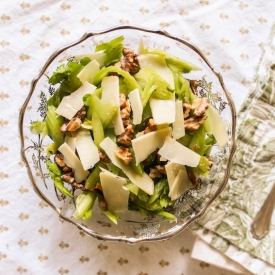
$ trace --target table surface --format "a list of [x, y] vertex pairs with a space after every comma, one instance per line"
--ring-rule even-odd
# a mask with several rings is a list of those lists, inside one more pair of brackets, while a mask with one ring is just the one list
[[270, 12], [275, 13], [275, 1], [245, 1], [207, 0], [193, 1], [159, 0], [150, 2], [146, 0], [134, 1], [111, 0], [95, 1], [21, 0], [0, 2], [0, 58], [0, 184], [1, 188], [0, 197], [0, 274], [95, 274], [100, 275], [123, 274], [149, 275], [154, 274], [200, 275], [204, 274], [221, 275], [236, 274], [192, 258], [191, 254], [195, 237], [190, 228], [170, 240], [159, 242], [130, 245], [122, 243], [108, 243], [91, 238], [79, 233], [75, 227], [65, 222], [61, 222], [51, 208], [40, 199], [32, 189], [24, 164], [20, 158], [20, 146], [18, 134], [18, 113], [29, 91], [31, 81], [36, 76], [50, 54], [60, 47], [76, 40], [87, 31], [104, 29], [116, 25], [130, 24], [165, 30], [174, 35], [190, 40], [201, 49], [216, 69], [221, 71], [228, 89], [231, 93], [238, 111], [246, 98], [258, 64], [263, 47], [273, 22]]

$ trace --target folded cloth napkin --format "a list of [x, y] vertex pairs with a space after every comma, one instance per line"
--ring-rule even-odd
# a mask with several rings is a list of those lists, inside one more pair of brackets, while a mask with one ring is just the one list
[[[194, 259], [212, 264], [216, 264], [214, 265], [221, 268], [235, 273], [244, 275], [248, 275], [253, 274], [243, 267], [243, 263], [241, 264], [233, 259], [232, 258], [232, 250], [229, 257], [228, 255], [222, 253], [213, 247], [207, 242], [209, 238], [213, 238], [213, 233], [209, 230], [205, 235], [203, 230], [202, 234], [198, 233], [199, 234], [196, 239], [192, 250], [191, 257]], [[236, 255], [238, 259], [240, 254], [238, 250], [237, 251]], [[223, 240], [222, 237], [221, 240]], [[211, 255], [211, 257], [208, 256]]]
[[238, 115], [237, 126], [237, 150], [235, 154], [229, 181], [225, 189], [220, 196], [209, 209], [203, 217], [195, 224], [192, 227], [204, 240], [214, 247], [228, 256], [234, 254], [233, 259], [238, 260], [253, 274], [275, 274], [275, 210], [273, 216], [268, 234], [261, 240], [256, 240], [252, 235], [250, 230], [253, 219], [264, 202], [275, 181], [275, 26], [274, 24], [268, 42], [265, 46], [251, 90]]

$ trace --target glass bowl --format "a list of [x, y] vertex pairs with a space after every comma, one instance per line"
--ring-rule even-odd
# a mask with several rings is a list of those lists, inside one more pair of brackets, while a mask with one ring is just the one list
[[[131, 243], [138, 243], [144, 241], [152, 241], [168, 239], [178, 234], [202, 216], [206, 210], [222, 191], [228, 180], [233, 155], [235, 151], [235, 109], [230, 95], [225, 87], [221, 74], [214, 69], [202, 52], [193, 44], [181, 38], [173, 36], [162, 30], [152, 30], [134, 26], [119, 26], [107, 30], [87, 32], [77, 41], [58, 50], [51, 55], [38, 75], [32, 82], [30, 92], [20, 112], [19, 124], [22, 158], [26, 164], [28, 173], [32, 186], [40, 198], [49, 204], [55, 211], [59, 218], [75, 225], [77, 230], [81, 230], [88, 235], [104, 241], [119, 241]], [[45, 162], [47, 158], [45, 148], [52, 142], [48, 137], [42, 141], [40, 135], [33, 134], [30, 130], [31, 121], [41, 120], [45, 115], [45, 102], [50, 95], [48, 78], [56, 69], [60, 65], [75, 55], [94, 52], [95, 46], [102, 41], [108, 41], [122, 35], [124, 36], [124, 45], [136, 52], [141, 38], [143, 39], [145, 45], [151, 48], [163, 50], [173, 55], [197, 65], [203, 70], [188, 73], [188, 79], [206, 79], [205, 83], [200, 84], [199, 89], [208, 96], [211, 102], [217, 106], [222, 118], [226, 122], [229, 139], [225, 147], [215, 145], [211, 153], [214, 163], [208, 178], [200, 178], [197, 186], [190, 189], [178, 199], [171, 210], [176, 217], [176, 221], [170, 221], [161, 217], [149, 216], [143, 216], [130, 211], [120, 214], [121, 218], [116, 226], [101, 212], [100, 208], [95, 205], [92, 218], [86, 221], [74, 219], [75, 202], [70, 198], [64, 198], [57, 192], [47, 171]]]

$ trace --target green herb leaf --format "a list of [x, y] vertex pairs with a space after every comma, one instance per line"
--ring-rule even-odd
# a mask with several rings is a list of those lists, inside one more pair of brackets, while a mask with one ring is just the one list
[[104, 65], [105, 67], [112, 65], [116, 63], [120, 60], [122, 56], [123, 46], [122, 41], [123, 43], [124, 37], [122, 36], [120, 36], [108, 42], [102, 43], [98, 45], [97, 45], [95, 50], [96, 52], [100, 51], [104, 51], [106, 54], [106, 59]]
[[64, 124], [64, 118], [61, 116], [56, 114], [56, 107], [52, 106], [48, 106], [47, 112], [46, 123], [47, 130], [49, 135], [52, 139], [58, 148], [64, 141], [64, 134], [60, 131], [60, 127]]
[[209, 172], [211, 168], [212, 163], [211, 163], [207, 157], [203, 156], [201, 156], [200, 161], [197, 167], [193, 168], [192, 167], [193, 173], [197, 176], [202, 176], [207, 178], [209, 174]]
[[48, 80], [49, 83], [53, 85], [60, 83], [60, 89], [63, 93], [67, 93], [69, 94], [73, 92], [79, 88], [82, 84], [78, 77], [77, 78], [78, 73], [82, 70], [83, 66], [79, 63], [73, 61], [69, 61], [66, 65], [62, 65], [58, 67], [56, 71], [53, 74]]
[[42, 141], [44, 138], [48, 133], [48, 132], [45, 121], [33, 121], [35, 122], [31, 122], [31, 124], [30, 129], [33, 134], [38, 134], [36, 135], [41, 134], [42, 136]]

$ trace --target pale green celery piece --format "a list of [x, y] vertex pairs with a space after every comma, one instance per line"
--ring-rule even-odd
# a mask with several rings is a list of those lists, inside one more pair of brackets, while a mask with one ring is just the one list
[[[171, 70], [173, 75], [175, 88], [175, 92], [177, 97], [181, 94], [181, 87], [182, 85], [180, 79], [179, 81], [179, 77], [180, 73], [176, 71]], [[179, 98], [177, 99], [181, 100], [183, 99]]]
[[116, 213], [112, 211], [108, 210], [103, 210], [102, 212], [115, 224], [117, 224], [119, 219], [120, 219], [120, 216]]
[[214, 136], [212, 135], [214, 134], [208, 133], [207, 132], [207, 136], [205, 140], [205, 146], [204, 155], [210, 155], [212, 149], [214, 144], [218, 143], [217, 142]]
[[116, 136], [114, 130], [114, 128], [108, 128], [104, 130], [104, 133], [105, 137], [109, 137], [110, 139], [116, 143]]
[[192, 169], [193, 173], [198, 177], [198, 176], [202, 176], [207, 178], [209, 174], [210, 168], [211, 170], [211, 165], [212, 165], [208, 158], [204, 156], [201, 156], [200, 161], [197, 167], [193, 168]]
[[87, 118], [92, 121], [92, 115], [95, 111], [96, 112], [100, 119], [102, 123], [104, 129], [108, 128], [112, 122], [116, 114], [117, 114], [118, 106], [113, 103], [113, 101], [103, 102], [96, 96], [93, 93], [90, 97], [90, 99], [89, 103], [90, 103], [87, 114]]
[[107, 164], [107, 167], [110, 172], [116, 175], [120, 175], [121, 171], [121, 169], [116, 166], [111, 162]]
[[131, 162], [130, 163], [130, 164], [135, 171], [140, 175], [142, 175], [144, 173], [143, 166], [140, 162], [137, 166], [136, 161], [134, 151], [132, 147], [129, 147], [129, 150], [133, 156], [133, 158]]
[[172, 204], [173, 202], [172, 203], [170, 196], [169, 198], [168, 194], [162, 194], [159, 199], [160, 204], [162, 208], [166, 207]]
[[94, 92], [93, 94], [97, 96], [99, 98], [101, 98], [102, 94], [102, 88], [100, 87], [101, 88], [97, 88]]
[[167, 219], [172, 220], [176, 220], [176, 217], [172, 214], [166, 211], [160, 210], [159, 211], [155, 211], [154, 214], [158, 216], [161, 216]]
[[58, 149], [58, 148], [55, 143], [53, 143], [49, 144], [46, 148], [46, 152], [48, 158], [49, 157], [52, 155], [57, 153]]
[[[135, 73], [135, 77], [138, 81], [142, 80], [147, 82], [148, 84], [149, 80], [151, 82], [150, 86], [157, 86], [153, 92], [152, 95], [154, 98], [161, 99], [165, 100], [172, 99], [174, 95], [173, 91], [174, 91], [166, 81], [154, 70], [148, 67], [141, 69], [136, 75]], [[144, 91], [146, 87], [147, 86], [145, 86]], [[142, 98], [142, 93], [141, 96]]]
[[48, 132], [45, 121], [35, 121], [31, 122], [31, 124], [30, 129], [33, 134], [37, 134], [37, 135], [41, 134], [41, 138], [42, 140], [47, 136]]
[[48, 160], [47, 162], [46, 160], [46, 165], [48, 170], [56, 176], [61, 176], [61, 171], [58, 165], [54, 162], [52, 162]]
[[188, 73], [191, 71], [198, 71], [202, 69], [200, 68], [194, 64], [193, 63], [182, 60], [179, 58], [169, 54], [168, 53], [158, 49], [149, 49], [148, 47], [147, 52], [147, 53], [160, 55], [164, 57], [168, 65], [173, 65], [176, 69], [182, 73]]
[[60, 131], [60, 127], [64, 124], [64, 118], [61, 116], [56, 114], [56, 107], [54, 106], [48, 106], [47, 110], [46, 123], [48, 133], [51, 138], [56, 145], [58, 147], [62, 145], [64, 141], [64, 134]]
[[141, 99], [143, 108], [145, 108], [145, 107], [149, 101], [149, 100], [151, 97], [154, 91], [156, 90], [157, 86], [158, 85], [153, 85], [154, 81], [154, 76], [151, 76], [145, 86], [142, 92], [141, 93]]
[[148, 202], [148, 204], [150, 204], [156, 201], [160, 196], [162, 194], [165, 187], [169, 185], [168, 184], [167, 179], [162, 179], [160, 180], [155, 184], [154, 191], [153, 195], [150, 196]]
[[87, 220], [91, 218], [93, 213], [92, 210], [93, 210], [93, 206], [91, 206], [90, 209], [89, 209], [85, 212], [81, 218], [84, 220]]
[[204, 127], [200, 126], [198, 130], [193, 131], [193, 137], [189, 145], [189, 149], [190, 149], [195, 152], [202, 156], [203, 154], [204, 156], [205, 148], [205, 131]]
[[92, 209], [94, 205], [95, 201], [97, 197], [97, 194], [93, 192], [87, 191], [85, 191], [79, 195], [76, 200], [76, 209], [74, 214], [74, 218], [82, 218], [86, 216], [91, 217], [92, 215]]
[[127, 96], [129, 95], [127, 94], [131, 91], [129, 91], [127, 86], [126, 83], [125, 83], [123, 78], [119, 78], [119, 92], [125, 94]]
[[101, 169], [99, 168], [103, 166], [101, 162], [98, 162], [95, 166], [93, 170], [88, 177], [85, 183], [85, 187], [86, 189], [90, 189], [95, 186], [99, 181], [100, 183], [100, 177], [99, 175], [101, 171]]
[[66, 196], [73, 197], [72, 193], [65, 187], [63, 182], [61, 178], [60, 177], [56, 177], [53, 179], [54, 183], [54, 184], [59, 191], [64, 195]]
[[[85, 94], [83, 97], [83, 103], [85, 106], [89, 106], [90, 105], [91, 95], [92, 94]], [[100, 87], [101, 88], [97, 88], [93, 93], [93, 95], [97, 96], [100, 100], [101, 99], [102, 93], [102, 88]]]
[[207, 133], [210, 133], [211, 130], [210, 129], [209, 118], [207, 118], [203, 123], [202, 125]]
[[81, 123], [81, 127], [88, 130], [92, 130], [93, 129], [92, 122], [92, 121], [86, 118], [85, 118], [82, 124]]
[[139, 200], [143, 202], [147, 202], [149, 198], [149, 195], [142, 190], [140, 188], [137, 195]]
[[129, 73], [115, 66], [110, 66], [108, 67], [102, 68], [96, 75], [94, 78], [93, 84], [96, 86], [98, 86], [100, 85], [103, 78], [104, 77], [108, 76], [110, 72], [114, 72], [119, 74], [120, 75], [124, 78], [124, 81], [128, 89], [128, 91], [131, 91], [137, 88], [141, 93], [141, 88], [140, 86], [134, 77]]
[[139, 187], [135, 185], [135, 184], [131, 182], [127, 182], [124, 186], [126, 188], [131, 192], [137, 196], [139, 191]]
[[189, 147], [190, 142], [191, 142], [193, 137], [191, 137], [193, 136], [187, 133], [185, 133], [185, 135], [177, 140], [179, 143], [187, 147]]
[[179, 90], [177, 95], [179, 100], [182, 100], [184, 102], [191, 103], [197, 98], [194, 94], [190, 86], [190, 82], [182, 76], [183, 75], [178, 74], [178, 80], [180, 84], [180, 90]]
[[92, 117], [92, 124], [93, 132], [94, 142], [99, 149], [99, 144], [103, 141], [105, 137], [104, 135], [104, 131], [102, 123], [100, 119], [100, 118], [96, 112], [93, 112]]

